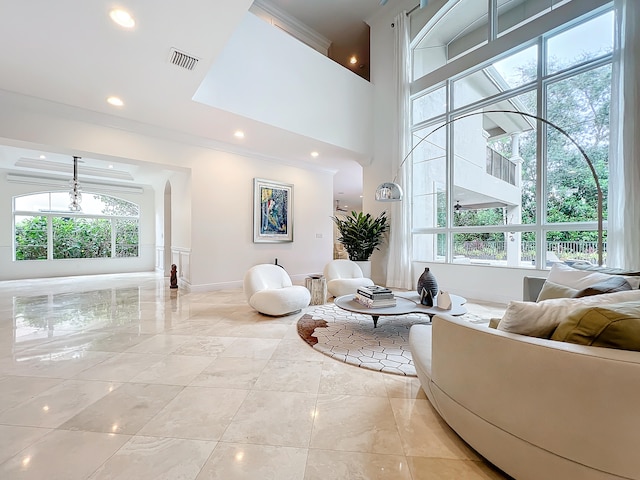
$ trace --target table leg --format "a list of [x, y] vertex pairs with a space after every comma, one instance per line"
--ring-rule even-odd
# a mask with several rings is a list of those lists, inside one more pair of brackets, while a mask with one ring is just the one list
[[379, 318], [379, 316], [377, 315], [372, 315], [373, 322], [374, 324], [374, 328], [377, 328], [377, 322]]

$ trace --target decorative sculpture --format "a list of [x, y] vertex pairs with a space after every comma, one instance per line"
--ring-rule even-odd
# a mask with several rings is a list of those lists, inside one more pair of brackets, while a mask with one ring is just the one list
[[434, 305], [438, 292], [438, 285], [435, 276], [431, 273], [429, 268], [427, 267], [417, 281], [417, 291], [420, 296], [420, 301], [422, 305], [425, 305], [430, 307]]
[[170, 284], [170, 288], [173, 289], [177, 289], [178, 287], [177, 270], [177, 266], [173, 263], [171, 267]]

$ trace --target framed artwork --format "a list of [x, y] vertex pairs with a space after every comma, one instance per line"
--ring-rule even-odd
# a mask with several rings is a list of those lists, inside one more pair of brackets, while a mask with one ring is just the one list
[[292, 201], [293, 185], [258, 178], [254, 178], [254, 243], [276, 243], [293, 241], [292, 220]]

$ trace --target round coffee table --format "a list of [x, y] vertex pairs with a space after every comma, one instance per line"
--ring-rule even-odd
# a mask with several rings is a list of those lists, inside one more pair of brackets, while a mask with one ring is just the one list
[[395, 292], [396, 306], [391, 307], [369, 308], [355, 301], [353, 294], [344, 295], [334, 299], [334, 304], [344, 310], [356, 313], [368, 315], [372, 317], [375, 329], [379, 317], [384, 316], [403, 315], [411, 313], [421, 313], [429, 315], [431, 317], [436, 314], [441, 313], [457, 316], [467, 313], [467, 309], [463, 305], [467, 302], [464, 297], [451, 294], [452, 308], [448, 309], [443, 309], [436, 306], [430, 307], [420, 304], [418, 293], [406, 292]]

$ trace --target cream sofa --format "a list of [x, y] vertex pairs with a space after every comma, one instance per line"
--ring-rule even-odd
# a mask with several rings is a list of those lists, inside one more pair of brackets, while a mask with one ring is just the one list
[[[553, 480], [640, 479], [640, 456], [637, 452], [640, 445], [640, 352], [572, 344], [506, 332], [446, 315], [435, 315], [432, 325], [414, 325], [410, 331], [410, 346], [418, 377], [429, 400], [447, 423], [481, 455], [518, 480]], [[525, 294], [535, 297], [544, 280], [527, 279], [524, 284]]]

